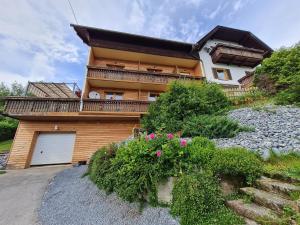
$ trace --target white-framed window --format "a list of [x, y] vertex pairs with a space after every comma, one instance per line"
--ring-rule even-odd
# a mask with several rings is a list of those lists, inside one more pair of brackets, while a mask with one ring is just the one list
[[105, 95], [105, 99], [110, 100], [123, 100], [123, 93], [115, 92], [106, 92]]
[[158, 99], [159, 93], [155, 93], [149, 92], [148, 101], [156, 101], [157, 97]]

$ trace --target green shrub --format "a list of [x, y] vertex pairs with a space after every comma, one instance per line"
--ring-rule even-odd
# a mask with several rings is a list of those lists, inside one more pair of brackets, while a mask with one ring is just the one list
[[263, 163], [259, 158], [257, 154], [243, 148], [232, 147], [234, 148], [221, 149], [217, 152], [212, 160], [210, 165], [215, 174], [226, 175], [239, 176], [245, 179], [248, 184], [252, 184], [255, 180], [261, 176], [263, 172]]
[[111, 144], [111, 145], [107, 147], [103, 147], [93, 154], [92, 159], [91, 157], [88, 169], [88, 173], [91, 179], [99, 188], [104, 190], [109, 193], [112, 192], [114, 183], [112, 179], [107, 179], [107, 176], [111, 176], [110, 175], [113, 171], [112, 162], [112, 158], [114, 158], [116, 153], [117, 147], [115, 144]]
[[0, 141], [9, 140], [9, 139], [13, 139], [18, 125], [18, 121], [13, 119], [7, 118], [2, 117], [0, 121]]
[[216, 148], [213, 142], [208, 139], [204, 137], [197, 137], [193, 138], [192, 142], [189, 147], [189, 161], [194, 164], [198, 164], [203, 168], [207, 166], [214, 156], [215, 152], [216, 152]]
[[150, 106], [148, 110], [149, 113], [142, 119], [142, 126], [150, 132], [158, 131], [169, 132], [176, 132], [181, 130], [183, 125], [183, 121], [187, 118], [198, 115], [208, 114], [210, 115], [219, 113], [229, 106], [229, 102], [227, 98], [224, 94], [220, 86], [213, 84], [186, 82], [174, 81], [170, 86], [168, 91], [160, 95], [156, 102], [153, 102]]
[[229, 119], [227, 117], [221, 116], [199, 115], [201, 116], [195, 116], [187, 119], [184, 123], [182, 133], [183, 131], [183, 136], [193, 137], [196, 136], [202, 136], [210, 138], [231, 138], [235, 136], [238, 132], [244, 131], [248, 131], [250, 130], [245, 127], [243, 127], [239, 125], [239, 123]]
[[234, 224], [238, 225], [243, 224], [243, 221], [238, 217], [225, 208], [221, 194], [218, 185], [216, 178], [208, 171], [201, 172], [190, 174], [185, 174], [179, 178], [176, 182], [172, 193], [173, 197], [171, 207], [171, 212], [172, 214], [180, 217], [180, 224], [183, 225], [192, 225], [190, 224], [201, 225], [205, 224], [226, 225]]
[[278, 104], [299, 104], [300, 100], [300, 44], [296, 44], [296, 45], [289, 48], [282, 48], [274, 52], [270, 58], [266, 58], [262, 63], [256, 70], [255, 80], [255, 84], [261, 89], [266, 91], [270, 94], [275, 96]]

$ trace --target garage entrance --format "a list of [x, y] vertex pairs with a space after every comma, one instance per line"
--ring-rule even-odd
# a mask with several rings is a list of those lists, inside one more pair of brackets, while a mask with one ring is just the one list
[[39, 165], [56, 164], [71, 163], [72, 161], [72, 157], [74, 148], [76, 133], [40, 133], [37, 138], [37, 139], [33, 154], [32, 156], [31, 165]]

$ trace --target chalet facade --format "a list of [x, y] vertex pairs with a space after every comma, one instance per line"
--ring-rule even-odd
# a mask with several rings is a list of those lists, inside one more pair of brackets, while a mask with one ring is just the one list
[[249, 31], [240, 30], [221, 26], [217, 26], [211, 31], [196, 43], [195, 47], [199, 52], [200, 57], [204, 69], [204, 73], [207, 81], [218, 83], [226, 87], [240, 86], [244, 76], [250, 77], [248, 76], [254, 71], [256, 66], [260, 64], [265, 57], [269, 57], [272, 53], [272, 49]]
[[[25, 168], [36, 165], [86, 162], [97, 149], [112, 142], [119, 142], [132, 135], [133, 129], [140, 127], [140, 118], [146, 113], [148, 105], [167, 89], [167, 84], [176, 79], [191, 80], [201, 82], [206, 79], [210, 81], [221, 81], [218, 83], [236, 85], [236, 81], [249, 70], [254, 68], [264, 57], [268, 56], [270, 49], [263, 45], [251, 46], [250, 39], [240, 36], [233, 41], [230, 34], [221, 34], [217, 31], [194, 44], [167, 40], [76, 25], [71, 25], [82, 40], [89, 48], [86, 73], [82, 90], [68, 90], [63, 84], [47, 83], [32, 83], [29, 87], [32, 95], [24, 97], [9, 97], [5, 99], [5, 108], [3, 114], [20, 120], [8, 161], [8, 168]], [[232, 79], [216, 79], [212, 72], [214, 68], [221, 68], [226, 70], [227, 77]], [[213, 45], [214, 40], [222, 40], [222, 44]], [[242, 46], [232, 45], [240, 39], [246, 40], [238, 43]], [[241, 72], [236, 75], [239, 67]], [[206, 51], [208, 47], [213, 49]], [[230, 48], [229, 54], [226, 48]]]

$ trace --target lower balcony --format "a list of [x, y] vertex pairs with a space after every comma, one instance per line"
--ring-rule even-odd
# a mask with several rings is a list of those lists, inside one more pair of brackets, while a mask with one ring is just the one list
[[252, 68], [256, 66], [261, 63], [264, 58], [264, 51], [257, 49], [256, 49], [241, 47], [234, 46], [222, 44], [218, 44], [211, 50], [210, 54], [212, 58], [213, 63], [230, 64], [240, 66], [250, 67]]
[[146, 112], [150, 102], [146, 101], [130, 100], [104, 100], [84, 99], [81, 103], [80, 99], [66, 99], [44, 98], [22, 97], [8, 97], [4, 99], [5, 101], [5, 105], [2, 114], [19, 119], [26, 119], [43, 120], [48, 118], [59, 119], [69, 119], [67, 120], [84, 118], [95, 119], [102, 116], [107, 118], [114, 117], [139, 117]]

